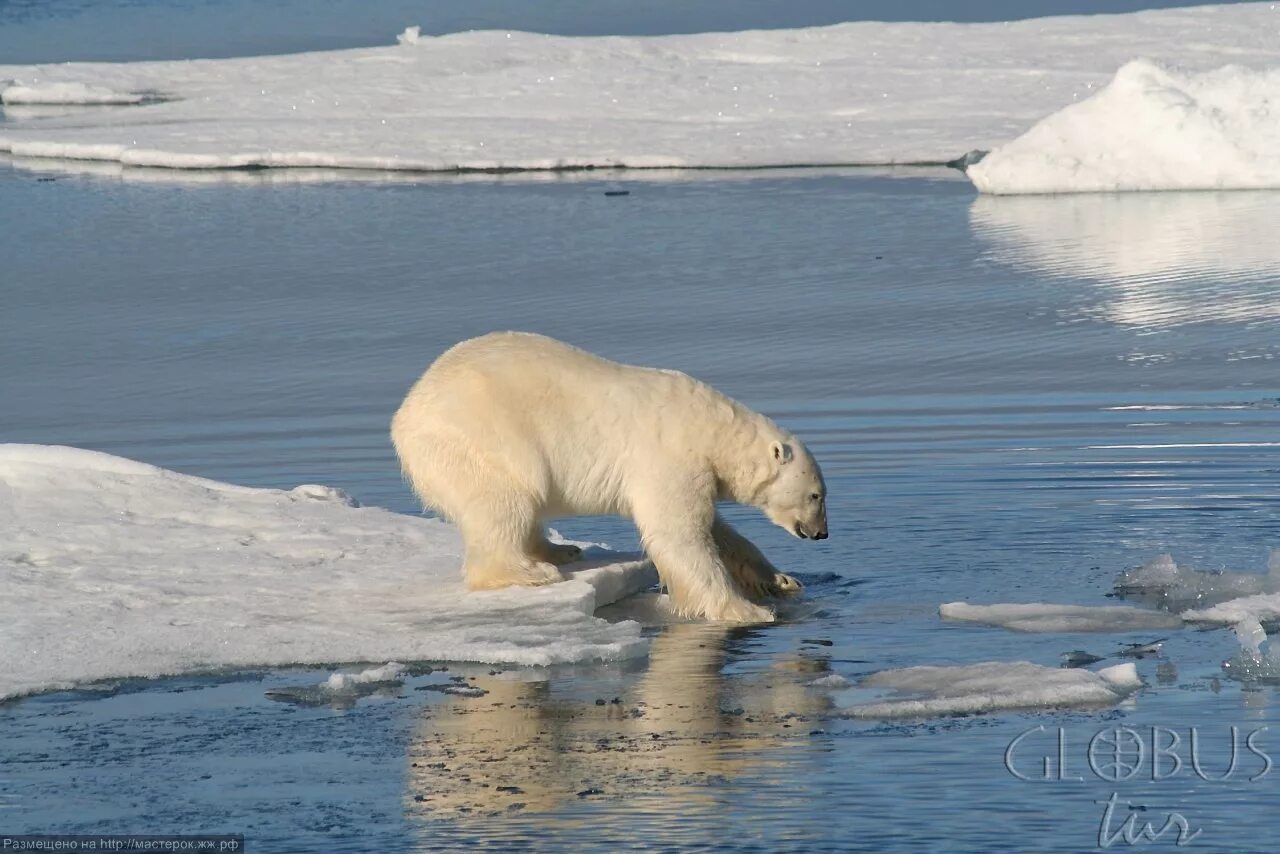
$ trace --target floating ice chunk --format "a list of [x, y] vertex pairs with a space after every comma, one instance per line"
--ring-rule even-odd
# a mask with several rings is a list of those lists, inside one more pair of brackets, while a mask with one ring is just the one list
[[1231, 65], [1203, 73], [1190, 73], [1147, 60], [1134, 60], [1119, 68], [1111, 82], [1089, 98], [1050, 115], [1014, 141], [998, 147], [966, 171], [977, 188], [986, 193], [1007, 194], [1190, 189], [1263, 189], [1280, 187], [1280, 67], [1259, 71]]
[[1159, 656], [1167, 638], [1160, 638], [1155, 640], [1128, 644], [1121, 648], [1117, 654], [1122, 657], [1139, 658], [1145, 658]]
[[330, 705], [337, 707], [351, 707], [358, 699], [374, 694], [388, 692], [401, 686], [407, 673], [407, 667], [397, 662], [389, 662], [384, 665], [353, 673], [339, 671], [330, 675], [326, 681], [317, 685], [295, 686], [271, 689], [265, 693], [268, 698], [277, 701], [310, 706]]
[[107, 87], [72, 81], [25, 84], [17, 81], [0, 89], [0, 102], [12, 105], [121, 105], [138, 104], [147, 99], [145, 95], [133, 92], [121, 92]]
[[1243, 650], [1254, 658], [1262, 658], [1262, 646], [1266, 643], [1267, 637], [1266, 633], [1259, 621], [1249, 618], [1234, 625], [1233, 630]]
[[1265, 650], [1263, 646], [1269, 646], [1267, 634], [1258, 620], [1250, 618], [1242, 621], [1233, 626], [1234, 633], [1241, 645], [1242, 651], [1240, 655], [1223, 662], [1223, 669], [1229, 677], [1246, 681], [1280, 682], [1280, 651], [1275, 649]]
[[421, 30], [420, 26], [408, 26], [404, 31], [397, 36], [397, 42], [402, 45], [413, 45], [418, 43], [420, 39]]
[[1063, 605], [1044, 603], [973, 605], [961, 601], [940, 605], [939, 612], [941, 617], [950, 621], [979, 623], [1025, 632], [1121, 632], [1181, 627], [1181, 618], [1166, 613], [1130, 606], [1105, 606]]
[[1183, 612], [1181, 616], [1186, 622], [1213, 624], [1228, 626], [1247, 621], [1257, 621], [1261, 623], [1273, 623], [1280, 622], [1280, 593], [1268, 593], [1241, 597], [1225, 601], [1203, 609], [1193, 609]]
[[0, 699], [115, 677], [150, 677], [228, 667], [275, 666], [343, 661], [454, 660], [540, 665], [643, 655], [647, 645], [636, 622], [610, 623], [593, 616], [597, 607], [655, 584], [653, 566], [635, 556], [594, 551], [592, 560], [568, 567], [568, 580], [547, 587], [468, 593], [459, 572], [461, 541], [454, 527], [435, 520], [352, 506], [341, 492], [317, 486], [291, 491], [248, 488], [197, 478], [97, 452], [63, 447], [0, 444], [0, 677]]
[[304, 484], [290, 490], [289, 494], [297, 497], [320, 501], [327, 501], [350, 507], [358, 507], [360, 503], [343, 490], [323, 485], [311, 484]]
[[1083, 667], [1105, 660], [1105, 656], [1098, 656], [1083, 650], [1077, 649], [1061, 654], [1064, 667], [1078, 668]]
[[1103, 707], [1115, 704], [1142, 686], [1134, 664], [1126, 663], [1096, 671], [1044, 667], [1028, 662], [1002, 662], [994, 661], [961, 666], [924, 666], [885, 671], [869, 676], [860, 683], [862, 687], [888, 689], [904, 697], [850, 707], [846, 713], [857, 718], [900, 718], [971, 714], [1005, 710], [1076, 707], [1080, 708]]
[[371, 683], [397, 683], [402, 682], [407, 672], [405, 666], [397, 662], [390, 662], [378, 667], [366, 669], [357, 673], [334, 672], [321, 687], [333, 692], [345, 692], [353, 690], [358, 686], [367, 685]]
[[1116, 583], [1117, 587], [1129, 587], [1143, 589], [1154, 589], [1171, 587], [1179, 583], [1185, 575], [1178, 567], [1171, 554], [1164, 553], [1149, 561], [1136, 569], [1124, 571]]
[[1115, 582], [1116, 592], [1124, 596], [1140, 599], [1170, 612], [1181, 613], [1193, 609], [1202, 609], [1237, 598], [1263, 593], [1280, 592], [1280, 574], [1275, 571], [1273, 562], [1267, 574], [1227, 571], [1203, 571], [1177, 565], [1169, 555], [1162, 555], [1139, 568], [1122, 573]]

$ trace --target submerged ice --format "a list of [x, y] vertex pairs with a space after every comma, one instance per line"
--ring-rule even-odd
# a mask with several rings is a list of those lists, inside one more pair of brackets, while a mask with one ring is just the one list
[[[0, 445], [0, 651], [0, 699], [119, 677], [148, 677], [214, 669], [351, 661], [455, 660], [536, 664], [616, 659], [643, 654], [646, 645], [635, 622], [609, 623], [592, 615], [597, 607], [652, 585], [657, 579], [648, 562], [598, 550], [564, 582], [541, 588], [469, 593], [460, 581], [460, 541], [454, 528], [440, 521], [360, 507], [339, 490], [309, 485], [289, 491], [249, 488], [211, 481], [92, 451], [36, 445]], [[382, 670], [334, 676], [332, 688], [380, 677]]]
[[886, 699], [850, 707], [846, 713], [855, 718], [903, 718], [974, 714], [997, 711], [1060, 708], [1094, 708], [1114, 705], [1142, 686], [1133, 663], [1120, 664], [1097, 671], [1048, 667], [1024, 661], [1006, 662], [990, 661], [960, 666], [920, 666], [879, 672], [862, 680], [860, 687], [887, 690], [892, 695]]

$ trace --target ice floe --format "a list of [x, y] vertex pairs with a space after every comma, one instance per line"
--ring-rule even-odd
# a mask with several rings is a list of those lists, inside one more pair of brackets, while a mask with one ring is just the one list
[[1061, 708], [1096, 708], [1114, 705], [1143, 686], [1133, 663], [1126, 663], [1095, 671], [1046, 667], [1025, 661], [1007, 662], [988, 661], [964, 666], [921, 666], [884, 671], [870, 675], [861, 681], [860, 688], [891, 690], [895, 694], [888, 699], [849, 707], [845, 712], [852, 717], [884, 719], [976, 714], [996, 711]]
[[[948, 162], [964, 151], [1008, 143], [1040, 119], [1104, 86], [1127, 61], [1143, 56], [1205, 72], [1228, 58], [1242, 64], [1274, 63], [1278, 10], [1259, 3], [976, 24], [863, 22], [802, 29], [642, 37], [564, 37], [515, 32], [469, 32], [431, 38], [410, 26], [388, 47], [217, 60], [0, 66], [1, 98], [69, 98], [81, 86], [85, 102], [110, 96], [164, 101], [79, 115], [10, 120], [0, 126], [0, 149], [21, 156], [97, 159], [137, 166], [200, 168], [266, 166], [441, 170], [551, 169], [581, 167], [719, 167], [872, 163]], [[971, 175], [997, 175], [1008, 156], [997, 153], [972, 167]], [[1224, 180], [1240, 181], [1229, 158], [1216, 166]], [[1002, 191], [1016, 188], [1017, 171]]]
[[977, 188], [985, 193], [1012, 194], [1151, 190], [1263, 189], [1280, 187], [1280, 68], [1253, 70], [1235, 64], [1199, 74], [1139, 58], [1122, 66], [1108, 84], [1088, 99], [1062, 108], [1010, 143], [998, 147], [966, 171]]
[[[290, 490], [254, 489], [207, 480], [92, 451], [50, 446], [0, 444], [0, 699], [117, 677], [143, 677], [230, 668], [336, 662], [448, 660], [537, 664], [623, 658], [645, 653], [637, 622], [609, 623], [592, 615], [597, 607], [657, 582], [651, 566], [642, 559], [592, 550], [567, 581], [540, 588], [471, 593], [465, 590], [459, 572], [461, 543], [454, 528], [440, 521], [360, 507], [338, 490], [312, 485]], [[377, 677], [378, 671], [332, 677], [340, 684]]]
[[941, 604], [939, 611], [941, 617], [949, 621], [979, 623], [1024, 632], [1122, 632], [1182, 627], [1182, 621], [1178, 616], [1150, 609], [1131, 606], [1106, 606], [1066, 605], [1043, 603], [974, 605], [962, 602]]

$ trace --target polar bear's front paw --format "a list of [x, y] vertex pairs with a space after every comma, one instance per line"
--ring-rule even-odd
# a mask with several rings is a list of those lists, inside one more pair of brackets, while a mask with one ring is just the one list
[[564, 580], [558, 568], [554, 565], [544, 561], [532, 559], [525, 559], [509, 564], [467, 567], [464, 574], [469, 588], [473, 590], [491, 590], [514, 586], [540, 586], [555, 583]]
[[754, 624], [775, 622], [776, 618], [774, 611], [766, 607], [744, 600], [730, 603], [716, 609], [709, 610], [706, 616], [708, 620], [736, 623]]
[[564, 565], [579, 560], [582, 555], [582, 549], [577, 546], [565, 544], [556, 544], [548, 542], [543, 545], [541, 556], [548, 562], [558, 566]]
[[803, 584], [793, 577], [782, 573], [775, 573], [772, 583], [772, 595], [780, 597], [786, 597], [798, 595], [803, 591]]
[[529, 561], [521, 566], [519, 577], [514, 583], [524, 586], [540, 586], [564, 581], [564, 577], [554, 564], [543, 561]]

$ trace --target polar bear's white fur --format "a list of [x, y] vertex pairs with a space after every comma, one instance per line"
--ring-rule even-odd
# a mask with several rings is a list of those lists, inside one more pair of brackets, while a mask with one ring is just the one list
[[774, 612], [752, 600], [798, 592], [798, 581], [777, 571], [750, 542], [733, 529], [716, 513], [715, 500], [730, 500], [760, 508], [774, 522], [800, 538], [826, 538], [825, 487], [820, 468], [803, 445], [774, 422], [683, 373], [618, 364], [542, 335], [509, 332], [491, 334], [459, 343], [437, 359], [413, 387], [392, 420], [391, 436], [406, 476], [423, 503], [458, 524], [465, 544], [464, 574], [471, 589], [544, 584], [562, 579], [558, 566], [578, 557], [578, 549], [546, 541], [543, 520], [581, 514], [611, 514], [632, 518], [679, 614], [735, 622], [772, 621]]

